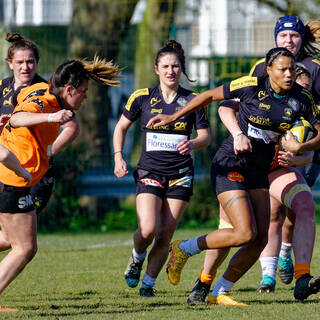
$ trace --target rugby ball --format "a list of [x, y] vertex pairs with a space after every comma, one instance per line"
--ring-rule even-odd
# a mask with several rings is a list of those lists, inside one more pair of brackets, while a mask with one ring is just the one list
[[303, 119], [304, 120], [298, 120], [295, 122], [293, 124], [289, 131], [292, 133], [295, 138], [299, 143], [303, 143], [311, 139], [316, 135], [315, 130], [311, 124], [307, 121]]

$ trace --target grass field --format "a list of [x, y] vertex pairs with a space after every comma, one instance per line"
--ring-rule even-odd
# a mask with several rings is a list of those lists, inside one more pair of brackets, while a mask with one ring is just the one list
[[[257, 263], [235, 286], [233, 294], [238, 299], [249, 304], [248, 307], [199, 306], [191, 307], [187, 305], [186, 298], [198, 275], [204, 257], [203, 253], [194, 257], [188, 261], [182, 274], [181, 283], [176, 287], [169, 284], [163, 270], [156, 285], [157, 297], [153, 298], [141, 298], [138, 294], [138, 288], [131, 289], [126, 286], [123, 275], [131, 249], [132, 239], [132, 233], [123, 232], [119, 233], [67, 235], [39, 235], [39, 250], [35, 258], [1, 296], [0, 303], [6, 306], [20, 309], [20, 313], [8, 314], [1, 314], [0, 319], [149, 319], [207, 319], [320, 319], [320, 294], [310, 296], [305, 303], [296, 302], [293, 297], [293, 284], [286, 286], [278, 281], [276, 292], [272, 294], [258, 294], [255, 290], [257, 284], [260, 280], [260, 267]], [[312, 265], [313, 275], [320, 275], [320, 239], [318, 236]], [[202, 234], [206, 230], [178, 230], [175, 235], [175, 239], [182, 239]]]

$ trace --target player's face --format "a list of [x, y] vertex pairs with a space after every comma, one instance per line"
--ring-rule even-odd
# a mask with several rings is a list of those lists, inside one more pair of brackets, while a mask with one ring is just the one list
[[37, 62], [32, 50], [15, 50], [14, 54], [12, 59], [8, 59], [9, 68], [13, 71], [15, 89], [22, 85], [30, 85], [35, 75], [36, 70], [37, 66]]
[[181, 65], [179, 60], [176, 54], [170, 54], [172, 53], [161, 56], [158, 61], [158, 65], [155, 65], [155, 71], [159, 77], [160, 82], [161, 84], [170, 88], [178, 88], [181, 72]]
[[286, 30], [279, 32], [277, 36], [276, 41], [278, 47], [284, 47], [288, 49], [296, 58], [298, 55], [302, 45], [302, 39], [300, 35], [297, 31], [289, 30]]
[[281, 95], [285, 95], [292, 87], [295, 80], [295, 62], [290, 57], [284, 56], [280, 56], [275, 59], [270, 67], [267, 67], [267, 72], [269, 76], [270, 82], [272, 88], [277, 94]]
[[66, 97], [65, 99], [68, 105], [74, 110], [79, 110], [83, 102], [87, 97], [88, 84], [88, 80], [84, 80], [82, 84], [77, 88], [70, 86], [72, 88], [68, 88], [67, 91]]
[[311, 90], [312, 86], [312, 80], [305, 74], [301, 74], [296, 80], [296, 82], [308, 90]]

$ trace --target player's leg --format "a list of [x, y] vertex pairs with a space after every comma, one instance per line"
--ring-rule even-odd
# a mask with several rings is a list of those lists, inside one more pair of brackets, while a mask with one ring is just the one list
[[[256, 231], [255, 235], [250, 241], [245, 244], [233, 255], [225, 272], [215, 285], [212, 292], [208, 298], [209, 303], [214, 304], [225, 304], [230, 305], [234, 304], [239, 305], [239, 303], [233, 300], [229, 295], [234, 283], [240, 279], [251, 267], [256, 262], [267, 242], [269, 222], [270, 220], [269, 197], [269, 193], [267, 189], [253, 189], [248, 191], [250, 195], [250, 202], [252, 206], [251, 211], [252, 215], [253, 215], [251, 223], [255, 225]], [[235, 226], [231, 218], [232, 225]], [[230, 218], [227, 209], [226, 212]]]
[[156, 233], [157, 217], [161, 211], [162, 205], [162, 199], [154, 194], [148, 193], [139, 193], [136, 198], [136, 205], [138, 221], [138, 228], [134, 233], [133, 238], [134, 246], [125, 271], [125, 279], [129, 287], [136, 287], [139, 283], [142, 266], [145, 259], [148, 247], [152, 242]]
[[166, 261], [168, 256], [169, 247], [172, 237], [182, 215], [186, 207], [188, 202], [180, 199], [169, 198], [164, 200], [162, 211], [159, 215], [157, 221], [157, 232], [154, 240], [154, 244], [148, 256], [148, 262], [146, 272], [142, 280], [142, 283], [140, 291], [140, 296], [150, 297], [154, 296], [154, 292], [153, 288], [155, 285], [157, 277], [162, 268]]
[[[203, 303], [205, 300], [210, 290], [211, 285], [216, 275], [217, 270], [226, 258], [231, 248], [222, 248], [220, 249], [216, 249], [206, 250], [205, 258], [203, 267], [201, 270], [199, 277], [196, 281], [195, 285], [192, 290], [188, 297], [187, 302], [191, 304]], [[219, 206], [219, 214], [220, 216], [219, 229], [232, 228], [228, 218], [221, 206]]]

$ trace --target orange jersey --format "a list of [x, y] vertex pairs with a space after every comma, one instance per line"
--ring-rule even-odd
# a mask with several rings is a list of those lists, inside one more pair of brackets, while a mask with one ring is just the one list
[[[9, 121], [5, 126], [0, 137], [0, 143], [13, 152], [19, 161], [22, 167], [29, 171], [32, 176], [32, 182], [29, 186], [23, 178], [19, 177], [12, 171], [0, 164], [0, 181], [7, 185], [22, 187], [29, 187], [38, 183], [41, 178], [46, 172], [49, 166], [47, 152], [48, 146], [53, 144], [59, 133], [60, 123], [44, 123], [28, 127], [11, 128]], [[17, 97], [18, 104], [14, 110], [13, 114], [19, 112], [48, 113], [53, 113], [62, 109], [62, 105], [59, 103], [59, 99], [54, 95], [50, 93], [48, 84], [44, 83], [39, 83], [23, 89], [22, 89]]]

